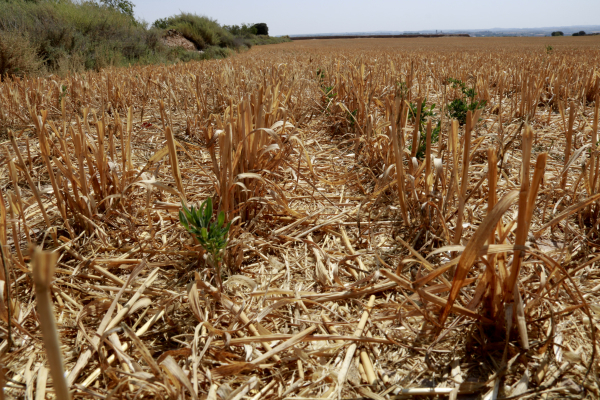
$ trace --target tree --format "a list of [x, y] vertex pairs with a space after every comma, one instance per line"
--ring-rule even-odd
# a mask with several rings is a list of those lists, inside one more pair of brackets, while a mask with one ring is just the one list
[[252, 36], [257, 34], [257, 28], [253, 25], [243, 23], [240, 25], [223, 25], [223, 29], [224, 28], [235, 36], [247, 37], [248, 38]]
[[266, 23], [258, 23], [253, 26], [255, 29], [256, 27], [256, 34], [261, 35], [267, 35], [268, 37], [268, 27]]
[[105, 6], [116, 10], [124, 14], [129, 16], [134, 20], [134, 12], [133, 10], [135, 6], [132, 1], [128, 0], [98, 0], [100, 4]]
[[555, 31], [550, 35], [555, 36], [564, 36], [564, 33], [561, 31]]
[[584, 31], [578, 31], [580, 32], [576, 32], [571, 35], [573, 36], [585, 36], [586, 34], [586, 32]]

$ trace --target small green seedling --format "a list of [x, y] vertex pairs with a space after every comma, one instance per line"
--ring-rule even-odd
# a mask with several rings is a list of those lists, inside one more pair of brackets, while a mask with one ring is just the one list
[[325, 70], [320, 68], [316, 72], [316, 77], [319, 82], [321, 90], [323, 94], [322, 97], [323, 101], [327, 104], [325, 112], [329, 113], [329, 107], [332, 102], [337, 95], [334, 91], [335, 86], [327, 86], [325, 82]]
[[467, 88], [467, 85], [458, 79], [448, 78], [446, 83], [451, 83], [453, 88], [461, 90], [462, 98], [455, 99], [450, 103], [447, 106], [448, 113], [450, 118], [458, 120], [460, 125], [464, 125], [466, 122], [467, 113], [469, 110], [473, 111], [484, 108], [486, 104], [485, 100], [476, 101], [475, 98], [477, 94], [474, 88]]
[[62, 103], [63, 98], [65, 98], [66, 97], [68, 93], [68, 89], [66, 85], [62, 85], [60, 90], [59, 97], [59, 104]]
[[213, 207], [212, 200], [209, 196], [197, 209], [193, 205], [190, 210], [182, 203], [183, 210], [180, 210], [179, 217], [181, 224], [192, 234], [197, 238], [203, 248], [211, 255], [215, 265], [217, 280], [221, 290], [222, 288], [220, 270], [223, 250], [226, 248], [229, 230], [231, 223], [225, 224], [225, 215], [223, 211], [219, 213], [215, 221], [213, 221]]
[[[434, 111], [436, 104], [432, 104], [428, 109], [426, 106], [427, 99], [424, 99], [421, 105], [421, 111], [419, 125], [419, 131], [421, 132], [419, 144], [416, 155], [417, 159], [424, 160], [426, 153], [426, 130], [425, 128], [428, 118], [432, 119], [437, 115]], [[438, 120], [437, 125], [432, 129], [431, 143], [433, 144], [437, 143], [441, 129], [441, 121]], [[409, 119], [414, 122], [417, 112], [418, 105], [412, 102], [409, 105], [410, 109], [409, 114]], [[412, 150], [411, 146], [408, 147]]]
[[350, 127], [352, 127], [355, 125], [358, 109], [356, 109], [351, 112], [347, 110], [346, 113], [346, 118]]

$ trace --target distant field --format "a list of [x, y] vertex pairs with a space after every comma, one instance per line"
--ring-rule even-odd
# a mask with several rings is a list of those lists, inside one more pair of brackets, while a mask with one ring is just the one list
[[561, 37], [473, 37], [405, 38], [398, 39], [394, 38], [338, 39], [303, 40], [280, 45], [285, 48], [292, 48], [305, 50], [322, 49], [355, 50], [361, 49], [368, 50], [399, 50], [446, 51], [467, 50], [472, 51], [487, 50], [495, 52], [515, 49], [528, 50], [538, 49], [550, 45], [558, 49], [600, 49], [600, 35], [596, 36], [578, 37], [567, 36]]
[[[598, 132], [600, 96], [600, 37], [527, 38], [434, 38], [309, 40], [255, 47], [226, 59], [125, 67], [41, 77], [3, 77], [0, 90], [0, 376], [7, 397], [43, 399], [70, 389], [76, 398], [263, 399], [375, 399], [434, 398], [475, 399], [599, 398], [600, 260], [600, 157]], [[211, 197], [215, 207], [181, 222], [183, 206], [197, 206]]]
[[469, 34], [455, 34], [451, 35], [435, 34], [416, 34], [412, 35], [339, 35], [317, 36], [305, 36], [291, 37], [292, 41], [306, 40], [310, 40], [345, 39], [361, 39], [365, 38], [380, 39], [390, 39], [394, 38], [397, 39], [416, 38], [420, 37], [425, 38], [438, 38], [450, 36], [455, 37], [469, 37]]

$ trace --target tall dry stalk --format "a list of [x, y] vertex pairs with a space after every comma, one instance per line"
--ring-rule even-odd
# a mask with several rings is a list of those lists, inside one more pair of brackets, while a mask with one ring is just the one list
[[[515, 241], [515, 245], [519, 246], [523, 246], [527, 238], [528, 230], [527, 232], [528, 225], [527, 221], [529, 201], [530, 179], [529, 173], [530, 167], [531, 148], [533, 139], [532, 129], [527, 124], [522, 139], [522, 155], [521, 178], [521, 186], [519, 194], [518, 208], [517, 227]], [[512, 294], [520, 269], [524, 253], [519, 250], [515, 250], [514, 260], [504, 289], [504, 300], [507, 302], [512, 301]]]
[[178, 158], [176, 144], [172, 132], [171, 127], [167, 126], [165, 130], [165, 134], [168, 147], [171, 167], [172, 172], [177, 188], [181, 194], [183, 200], [185, 201], [185, 191], [183, 186], [182, 181]]
[[431, 150], [432, 142], [431, 144], [432, 138], [432, 124], [430, 118], [427, 122], [426, 131], [426, 144], [425, 165], [426, 163], [425, 172], [425, 191], [426, 197], [428, 200], [430, 195], [431, 189], [431, 183], [432, 183], [430, 178], [432, 178], [431, 173]]
[[594, 114], [592, 126], [591, 139], [591, 145], [592, 147], [589, 172], [591, 193], [588, 194], [592, 195], [596, 194], [597, 190], [597, 184], [599, 172], [598, 171], [600, 164], [598, 149], [598, 137], [599, 117], [600, 99], [600, 95], [595, 97], [594, 106]]
[[[569, 112], [568, 127], [566, 133], [566, 145], [564, 153], [564, 164], [565, 168], [568, 168], [571, 152], [573, 136], [573, 128], [575, 116], [575, 106], [574, 102], [571, 102]], [[566, 184], [567, 180], [568, 172], [566, 170], [561, 181], [561, 189], [565, 189]]]
[[67, 381], [64, 375], [63, 360], [59, 338], [55, 320], [51, 295], [51, 285], [58, 256], [57, 253], [44, 251], [37, 247], [34, 252], [33, 277], [34, 278], [36, 297], [36, 306], [39, 317], [45, 351], [47, 356], [47, 361], [50, 367], [50, 373], [52, 377], [54, 390], [57, 399], [62, 400], [69, 400], [71, 396], [68, 388]]
[[[422, 110], [422, 104], [423, 98], [417, 98], [416, 100], [417, 106], [417, 110], [416, 115], [413, 116], [414, 120], [414, 127], [412, 137], [411, 158], [416, 157], [419, 145], [420, 134], [419, 130], [420, 126], [420, 121]], [[412, 169], [412, 165], [413, 164], [409, 163], [411, 175], [415, 173]]]
[[454, 236], [453, 244], [459, 244], [462, 236], [463, 226], [464, 211], [466, 194], [469, 182], [469, 168], [471, 141], [472, 117], [471, 110], [468, 110], [464, 135], [463, 137], [464, 143], [462, 155], [462, 175], [460, 184], [459, 203], [457, 213], [457, 219]]
[[408, 217], [405, 194], [404, 181], [405, 181], [404, 172], [403, 152], [401, 149], [401, 139], [397, 129], [397, 125], [395, 122], [397, 118], [395, 111], [396, 111], [396, 107], [392, 107], [388, 100], [388, 111], [391, 115], [391, 124], [390, 131], [395, 158], [396, 174], [398, 197], [404, 222], [408, 225]]

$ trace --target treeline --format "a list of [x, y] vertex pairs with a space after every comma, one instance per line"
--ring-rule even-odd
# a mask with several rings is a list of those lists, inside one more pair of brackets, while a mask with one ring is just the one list
[[[587, 36], [586, 32], [584, 31], [578, 31], [580, 32], [576, 32], [572, 33], [572, 36]], [[551, 33], [551, 36], [564, 36], [564, 33], [561, 31], [555, 31]], [[593, 33], [592, 35], [594, 35]]]
[[[285, 41], [290, 40], [285, 38], [273, 38], [259, 35], [258, 26], [267, 24], [255, 24], [250, 28], [251, 32], [237, 32], [230, 27], [223, 27], [215, 20], [202, 16], [186, 13], [159, 20], [151, 24], [134, 19], [134, 4], [128, 0], [0, 0], [0, 79], [12, 75], [20, 76], [31, 74], [55, 73], [60, 75], [87, 70], [98, 70], [108, 66], [125, 66], [131, 64], [171, 63], [175, 62], [226, 57], [234, 52], [246, 49], [253, 45]], [[168, 30], [174, 30], [192, 42], [197, 50], [187, 50], [180, 47], [167, 47], [161, 39]]]

